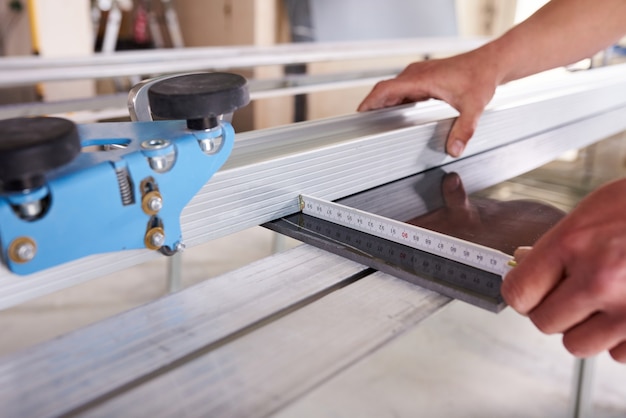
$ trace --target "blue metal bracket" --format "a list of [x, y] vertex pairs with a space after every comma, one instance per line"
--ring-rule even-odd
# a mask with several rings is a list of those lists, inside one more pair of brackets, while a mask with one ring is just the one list
[[[46, 174], [45, 186], [24, 192], [0, 195], [0, 241], [3, 263], [16, 274], [28, 274], [89, 255], [121, 250], [149, 248], [168, 254], [176, 252], [182, 244], [180, 217], [182, 210], [197, 192], [226, 161], [233, 147], [235, 130], [226, 121], [209, 130], [189, 130], [184, 120], [172, 121], [103, 123], [77, 125], [83, 151], [70, 163]], [[29, 216], [28, 211], [34, 205], [41, 209], [37, 215]]]

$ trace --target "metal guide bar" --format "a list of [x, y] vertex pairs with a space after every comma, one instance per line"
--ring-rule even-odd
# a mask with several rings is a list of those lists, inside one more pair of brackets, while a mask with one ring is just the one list
[[409, 224], [343, 205], [306, 195], [300, 195], [300, 206], [303, 213], [312, 216], [404, 245], [484, 270], [504, 277], [514, 265], [512, 257], [500, 251], [454, 237]]
[[449, 38], [418, 38], [408, 40], [298, 44], [287, 44], [264, 47], [247, 46], [242, 47], [188, 48], [127, 53], [105, 54], [79, 58], [43, 58], [37, 57], [0, 59], [0, 87], [32, 84], [47, 81], [55, 81], [130, 76], [134, 75], [170, 73], [204, 70], [217, 70], [288, 64], [389, 57], [406, 55], [418, 57], [423, 54], [460, 52], [475, 48], [485, 42], [485, 38], [475, 39]]
[[[202, 60], [210, 58], [217, 60], [232, 60], [246, 59], [249, 66], [302, 63], [324, 60], [343, 60], [347, 57], [368, 58], [408, 54], [409, 55], [474, 48], [487, 42], [488, 38], [482, 37], [417, 37], [413, 38], [386, 40], [368, 40], [300, 43], [284, 43], [264, 46], [258, 45], [220, 46], [151, 49], [130, 51], [117, 51], [112, 54], [98, 53], [88, 56], [59, 57], [23, 56], [0, 57], [0, 66], [4, 69], [15, 69], [89, 66], [136, 63], [152, 63], [164, 60]], [[233, 66], [224, 61], [220, 61], [220, 65]]]
[[[431, 104], [396, 108], [239, 134], [231, 157], [222, 170], [215, 174], [184, 210], [181, 219], [183, 235], [187, 245], [191, 246], [298, 212], [298, 195], [306, 194], [329, 200], [334, 200], [453, 161], [443, 150], [444, 140], [456, 113], [445, 104]], [[529, 170], [556, 157], [566, 150], [587, 145], [626, 129], [626, 74], [621, 66], [569, 75], [560, 82], [558, 90], [545, 87], [545, 92], [534, 101], [522, 92], [518, 104], [515, 94], [506, 94], [507, 88], [502, 89], [480, 121], [477, 132], [464, 154], [468, 158], [475, 154], [523, 139], [536, 139], [520, 163]], [[158, 254], [148, 251], [129, 251], [89, 257], [25, 277], [16, 277], [4, 269], [0, 270], [0, 307], [3, 308], [155, 258]], [[111, 124], [113, 138], [115, 124]]]
[[[271, 80], [259, 80], [253, 79], [248, 81], [251, 100], [256, 100], [291, 95], [308, 93], [373, 84], [377, 81], [391, 77], [400, 70], [394, 69], [317, 75], [293, 75]], [[91, 121], [99, 119], [118, 117], [128, 117], [128, 93], [116, 93], [85, 98], [48, 102], [35, 102], [4, 105], [0, 105], [0, 119], [25, 116], [49, 115], [53, 114], [79, 122], [83, 119]], [[96, 113], [99, 109], [103, 112]], [[87, 110], [90, 114], [84, 114]]]
[[262, 225], [267, 228], [353, 261], [358, 262], [422, 287], [452, 298], [458, 299], [493, 312], [498, 312], [506, 306], [500, 294], [502, 280], [501, 276], [391, 241], [301, 213], [297, 213]]

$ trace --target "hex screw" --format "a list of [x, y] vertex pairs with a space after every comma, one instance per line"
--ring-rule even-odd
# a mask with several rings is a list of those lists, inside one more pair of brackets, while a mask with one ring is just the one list
[[151, 244], [155, 247], [162, 247], [165, 241], [165, 236], [162, 232], [157, 232], [152, 234], [150, 240]]
[[182, 252], [186, 249], [186, 245], [181, 241], [179, 241], [175, 246], [175, 251], [178, 252]]
[[162, 209], [163, 205], [163, 199], [161, 195], [158, 191], [154, 190], [145, 194], [142, 199], [142, 208], [145, 213], [149, 215], [154, 215], [158, 213]]
[[166, 239], [164, 230], [160, 227], [154, 227], [147, 231], [145, 236], [144, 241], [146, 248], [153, 250], [157, 250], [161, 248], [164, 244]]
[[[154, 139], [144, 140], [140, 146], [144, 151], [151, 153], [147, 155], [147, 159], [150, 166], [155, 172], [163, 173], [169, 171], [175, 162], [175, 152], [173, 148], [168, 152], [166, 149], [171, 147], [173, 143], [169, 140], [156, 138], [158, 139]], [[166, 150], [164, 154], [151, 154], [154, 152], [164, 152], [161, 150]]]
[[143, 140], [141, 144], [141, 148], [148, 150], [158, 150], [163, 149], [171, 145], [170, 141], [166, 139], [151, 139], [147, 140]]
[[161, 197], [157, 196], [154, 196], [150, 198], [148, 202], [148, 206], [152, 211], [157, 212], [163, 207], [163, 201]]
[[20, 263], [25, 263], [31, 261], [36, 255], [37, 251], [37, 247], [35, 243], [31, 238], [25, 237], [21, 237], [14, 240], [9, 247], [9, 257], [13, 262]]

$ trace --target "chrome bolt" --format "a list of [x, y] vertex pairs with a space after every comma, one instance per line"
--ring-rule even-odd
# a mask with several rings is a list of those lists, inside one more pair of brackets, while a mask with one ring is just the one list
[[35, 245], [31, 242], [26, 242], [26, 241], [17, 245], [15, 249], [15, 255], [19, 260], [21, 262], [26, 262], [31, 261], [35, 257], [36, 253], [36, 249]]
[[155, 171], [161, 173], [168, 171], [172, 164], [171, 165], [172, 158], [168, 154], [163, 156], [149, 157], [148, 160], [150, 167]]
[[177, 242], [175, 246], [175, 251], [178, 252], [182, 252], [186, 249], [186, 245], [182, 242]]
[[210, 155], [218, 152], [224, 139], [223, 136], [222, 125], [215, 126], [216, 127], [202, 131], [192, 132], [198, 142], [199, 146], [203, 153]]
[[35, 218], [40, 215], [43, 209], [42, 208], [41, 200], [34, 201], [23, 203], [19, 205], [19, 214], [22, 219], [31, 219]]
[[141, 142], [141, 147], [144, 151], [151, 169], [159, 173], [163, 173], [169, 171], [172, 167], [176, 159], [176, 154], [175, 149], [171, 141], [166, 139], [150, 139]]
[[154, 247], [158, 248], [162, 247], [165, 241], [165, 234], [160, 232], [154, 232], [150, 237], [150, 242]]
[[155, 213], [161, 210], [163, 206], [163, 199], [159, 196], [152, 196], [149, 200], [147, 204], [147, 205], [151, 211], [155, 212]]
[[149, 150], [157, 150], [165, 148], [171, 145], [170, 141], [166, 139], [148, 139], [150, 140], [145, 140], [141, 143], [141, 147], [144, 149]]
[[211, 153], [213, 152], [215, 148], [215, 144], [213, 140], [214, 139], [203, 139], [198, 141], [199, 144], [201, 149], [204, 153]]

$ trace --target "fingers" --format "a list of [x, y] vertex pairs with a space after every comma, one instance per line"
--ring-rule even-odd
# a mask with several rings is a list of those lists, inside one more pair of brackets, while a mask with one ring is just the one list
[[448, 154], [454, 157], [459, 157], [463, 152], [467, 144], [473, 135], [484, 108], [479, 106], [477, 107], [470, 105], [470, 106], [458, 108], [460, 114], [453, 124], [453, 125], [447, 139], [446, 150]]
[[617, 348], [625, 343], [626, 327], [621, 319], [603, 312], [599, 312], [594, 314], [584, 321], [564, 333], [563, 344], [569, 352], [578, 357], [587, 357], [595, 355], [605, 350], [612, 350], [626, 361], [626, 351], [626, 347], [622, 348]]
[[540, 305], [535, 308], [529, 313], [529, 317], [538, 329], [547, 334], [562, 333], [583, 322], [598, 309], [598, 301], [593, 298], [589, 297], [589, 292], [585, 292], [585, 289], [578, 278], [568, 277], [563, 280], [542, 300]]
[[521, 246], [516, 249], [514, 253], [514, 258], [517, 263], [521, 263], [530, 252], [532, 249], [532, 247], [526, 246]]
[[622, 342], [615, 347], [610, 350], [609, 351], [609, 352], [613, 359], [617, 361], [622, 363], [626, 363], [626, 342]]
[[412, 102], [426, 99], [427, 97], [418, 96], [408, 81], [398, 78], [395, 79], [382, 81], [376, 84], [372, 90], [359, 105], [357, 109], [358, 112], [380, 109], [397, 105], [407, 102]]
[[501, 288], [502, 295], [507, 303], [518, 312], [525, 315], [535, 308], [556, 285], [562, 280], [564, 264], [558, 253], [551, 248], [549, 233], [536, 244], [534, 248], [526, 253], [522, 261], [506, 275]]

